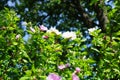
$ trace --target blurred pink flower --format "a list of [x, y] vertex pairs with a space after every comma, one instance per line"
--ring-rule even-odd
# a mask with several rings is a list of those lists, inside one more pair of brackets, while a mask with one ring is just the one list
[[39, 26], [41, 31], [47, 31], [49, 29], [43, 25], [41, 25]]
[[78, 76], [76, 74], [80, 72], [80, 68], [78, 67], [77, 66], [73, 74], [72, 75], [72, 80], [80, 80]]
[[61, 70], [65, 69], [67, 67], [64, 65], [60, 65], [57, 67]]
[[79, 67], [76, 67], [76, 73], [79, 73], [81, 71]]
[[64, 65], [67, 67], [65, 68], [70, 67], [70, 64], [68, 63]]
[[20, 38], [20, 34], [17, 34], [16, 37], [16, 39], [19, 39]]
[[63, 65], [65, 64], [61, 65], [60, 65], [57, 67], [61, 70], [66, 69], [64, 68], [70, 67], [70, 64], [68, 62], [67, 64]]
[[50, 73], [47, 78], [47, 80], [62, 80], [61, 77], [54, 73]]
[[78, 76], [74, 73], [72, 75], [72, 80], [80, 80]]
[[50, 37], [46, 36], [42, 36], [43, 39], [48, 39]]

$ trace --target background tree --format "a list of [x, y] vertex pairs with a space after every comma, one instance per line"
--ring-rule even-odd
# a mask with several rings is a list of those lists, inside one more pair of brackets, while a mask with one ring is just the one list
[[[118, 1], [108, 0], [110, 1], [104, 0], [70, 0], [33, 0], [29, 1], [19, 0], [12, 0], [15, 4], [16, 5], [11, 7], [14, 8], [19, 15], [21, 15], [21, 20], [30, 21], [34, 22], [36, 25], [36, 23], [40, 24], [44, 24], [49, 27], [52, 26], [56, 26], [58, 29], [63, 30], [67, 30], [72, 28], [73, 29], [75, 28], [83, 30], [83, 28], [89, 28], [97, 26], [98, 27], [102, 29], [102, 31], [105, 31], [106, 29], [107, 23], [109, 23], [110, 22], [108, 18], [108, 13], [113, 9], [112, 7], [116, 5], [113, 3], [117, 3], [118, 5]], [[2, 4], [6, 5], [5, 1], [3, 1], [4, 3]]]

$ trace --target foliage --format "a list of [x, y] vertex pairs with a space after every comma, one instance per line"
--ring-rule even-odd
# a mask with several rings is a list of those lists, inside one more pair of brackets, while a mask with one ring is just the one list
[[112, 34], [115, 36], [109, 37], [111, 36], [101, 33], [100, 34], [101, 30], [94, 30], [96, 31], [89, 33], [93, 36], [92, 45], [90, 52], [91, 54], [94, 58], [95, 61], [96, 59], [96, 64], [94, 70], [92, 70], [96, 72], [94, 73], [98, 76], [94, 79], [119, 79], [120, 77], [120, 66], [119, 68], [120, 60], [119, 62], [120, 58], [120, 47], [119, 42], [120, 44], [120, 38], [118, 37], [120, 34], [120, 32], [114, 33]]
[[[75, 34], [77, 35], [76, 38], [74, 34], [69, 37], [70, 32], [67, 32], [62, 33], [57, 30], [58, 29], [52, 28], [48, 30], [47, 29], [43, 29], [44, 27], [43, 25], [38, 27], [39, 26], [34, 26], [34, 28], [33, 28], [31, 23], [27, 23], [27, 30], [26, 30], [29, 34], [30, 36], [27, 41], [23, 40], [23, 32], [21, 28], [17, 26], [19, 20], [15, 12], [6, 8], [6, 9], [1, 11], [0, 19], [0, 26], [1, 24], [0, 31], [0, 68], [0, 74], [1, 78], [7, 80], [11, 79], [14, 80], [18, 79], [22, 80], [31, 79], [41, 79], [45, 80], [48, 74], [53, 73], [59, 74], [62, 78], [63, 80], [67, 80], [71, 79], [72, 74], [77, 66], [78, 67], [82, 70], [81, 71], [78, 75], [80, 79], [101, 79], [120, 78], [119, 64], [120, 54], [119, 56], [120, 47], [119, 42], [120, 44], [120, 38], [118, 37], [120, 34], [119, 32], [113, 34], [112, 38], [108, 34], [101, 33], [101, 30], [92, 29], [93, 31], [89, 30], [90, 34], [93, 38], [92, 42], [92, 46], [88, 49], [84, 43], [85, 43], [85, 41], [81, 33], [78, 30]], [[65, 68], [66, 67], [62, 68], [59, 67], [66, 64], [69, 64], [69, 66]], [[69, 36], [61, 36], [65, 33]]]
[[[64, 80], [71, 79], [71, 76], [75, 69], [77, 67], [81, 68], [81, 73], [78, 74], [82, 80], [85, 77], [92, 75], [92, 67], [90, 67], [94, 62], [95, 61], [91, 59], [93, 58], [88, 58], [85, 56], [89, 53], [84, 50], [81, 49], [83, 49], [85, 45], [81, 43], [84, 43], [84, 40], [82, 39], [82, 35], [79, 31], [74, 34], [77, 34], [77, 38], [72, 38], [72, 36], [65, 38], [62, 37], [62, 34], [55, 34], [57, 33], [55, 32], [59, 30], [46, 31], [42, 31], [38, 26], [34, 26], [34, 28], [32, 28], [32, 24], [30, 23], [27, 24], [27, 32], [28, 32], [30, 36], [28, 39], [28, 41], [24, 41], [23, 38], [23, 32], [20, 31], [23, 29], [21, 29], [16, 25], [18, 20], [16, 15], [13, 11], [6, 9], [2, 11], [1, 10], [1, 14], [6, 16], [0, 18], [7, 22], [2, 22], [1, 20], [1, 27], [0, 34], [1, 32], [0, 39], [0, 68], [0, 74], [1, 78], [7, 80], [11, 79], [14, 80], [18, 79], [22, 80], [29, 79], [46, 79], [46, 76], [50, 73], [57, 73], [61, 76], [62, 76]], [[67, 68], [63, 70], [61, 70], [57, 67], [60, 65], [64, 65], [67, 64], [67, 63], [71, 65]], [[5, 29], [1, 29], [3, 28], [3, 25], [5, 25]], [[12, 19], [12, 21], [10, 17], [10, 20], [9, 18], [9, 14]], [[46, 38], [44, 38], [44, 36], [49, 36]], [[7, 14], [2, 14], [5, 12]], [[7, 24], [8, 21], [9, 24]]]
[[[120, 79], [120, 66], [119, 68], [120, 62], [120, 38], [119, 7], [119, 0], [114, 1], [110, 0], [105, 3], [104, 1], [94, 0], [40, 0], [42, 1], [37, 0], [33, 0], [22, 2], [24, 0], [19, 0], [20, 4], [13, 0], [16, 4], [13, 10], [6, 8], [0, 11], [0, 79], [7, 80], [31, 80], [35, 79], [40, 80], [44, 80], [48, 79], [51, 75], [62, 79], [63, 80], [70, 80], [75, 78], [78, 79], [78, 77], [83, 80], [103, 80]], [[28, 22], [22, 26], [26, 28], [25, 32], [19, 25], [20, 20], [24, 20]], [[61, 30], [62, 32], [52, 27], [48, 29], [42, 25], [38, 26], [36, 23], [45, 25], [49, 27], [51, 26], [55, 26]], [[28, 40], [23, 40], [26, 33], [29, 35]], [[86, 32], [86, 36], [82, 31], [82, 30]], [[19, 20], [18, 15], [21, 15], [20, 19]], [[114, 4], [115, 8], [111, 8]], [[74, 32], [69, 30], [77, 30]], [[113, 4], [106, 4], [110, 2]], [[91, 46], [88, 47], [89, 43]]]

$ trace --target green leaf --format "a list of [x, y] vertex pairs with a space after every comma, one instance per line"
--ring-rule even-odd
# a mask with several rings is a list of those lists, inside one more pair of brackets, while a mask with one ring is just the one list
[[99, 53], [100, 51], [97, 49], [92, 47], [91, 49]]
[[98, 0], [91, 0], [90, 6], [91, 5], [95, 4]]
[[26, 72], [25, 70], [26, 76], [31, 76], [32, 75], [32, 71], [31, 70], [27, 70]]
[[21, 77], [20, 80], [29, 80], [29, 77]]
[[120, 74], [120, 70], [114, 68], [113, 70], [117, 73]]
[[28, 58], [29, 61], [32, 62], [30, 58], [27, 53], [23, 50], [21, 50], [23, 51], [19, 53], [21, 54], [25, 57]]
[[110, 63], [110, 61], [106, 59], [104, 59], [105, 62]]
[[17, 42], [13, 42], [13, 45], [17, 45], [18, 43]]

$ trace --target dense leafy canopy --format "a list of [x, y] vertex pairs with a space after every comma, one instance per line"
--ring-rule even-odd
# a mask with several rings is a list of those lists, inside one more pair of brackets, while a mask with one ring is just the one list
[[[100, 0], [32, 0], [28, 1], [20, 0], [12, 0], [15, 5], [10, 7], [11, 8], [15, 9], [17, 13], [21, 16], [21, 20], [29, 21], [34, 23], [43, 24], [49, 27], [51, 26], [55, 26], [60, 29], [63, 30], [67, 30], [71, 28], [71, 27], [79, 29], [82, 29], [84, 27], [88, 28], [97, 26], [101, 28], [104, 32], [107, 25], [108, 24], [105, 24], [110, 22], [110, 19], [108, 19], [108, 13], [111, 12], [113, 6], [119, 5], [119, 2], [117, 1], [113, 2], [112, 0], [106, 1], [102, 0], [98, 1]], [[6, 2], [4, 1], [3, 1], [4, 3]], [[118, 9], [117, 11], [120, 9], [116, 8]], [[116, 10], [115, 8], [114, 10]], [[113, 20], [115, 20], [114, 18]]]
[[[41, 80], [45, 80], [52, 76], [60, 78], [57, 75], [61, 76], [62, 80], [70, 80], [76, 77], [83, 80], [87, 79], [94, 80], [103, 80], [107, 79], [109, 80], [116, 79], [116, 80], [120, 79], [120, 34], [120, 17], [119, 19], [120, 13], [120, 4], [119, 0], [113, 1], [115, 0], [1, 0], [0, 3], [0, 61], [0, 79], [7, 80], [35, 80], [33, 79]], [[10, 6], [9, 1], [13, 2], [14, 6]], [[28, 34], [27, 41], [23, 38]], [[19, 24], [23, 21], [28, 23]], [[51, 26], [55, 27], [57, 28], [51, 28]]]

